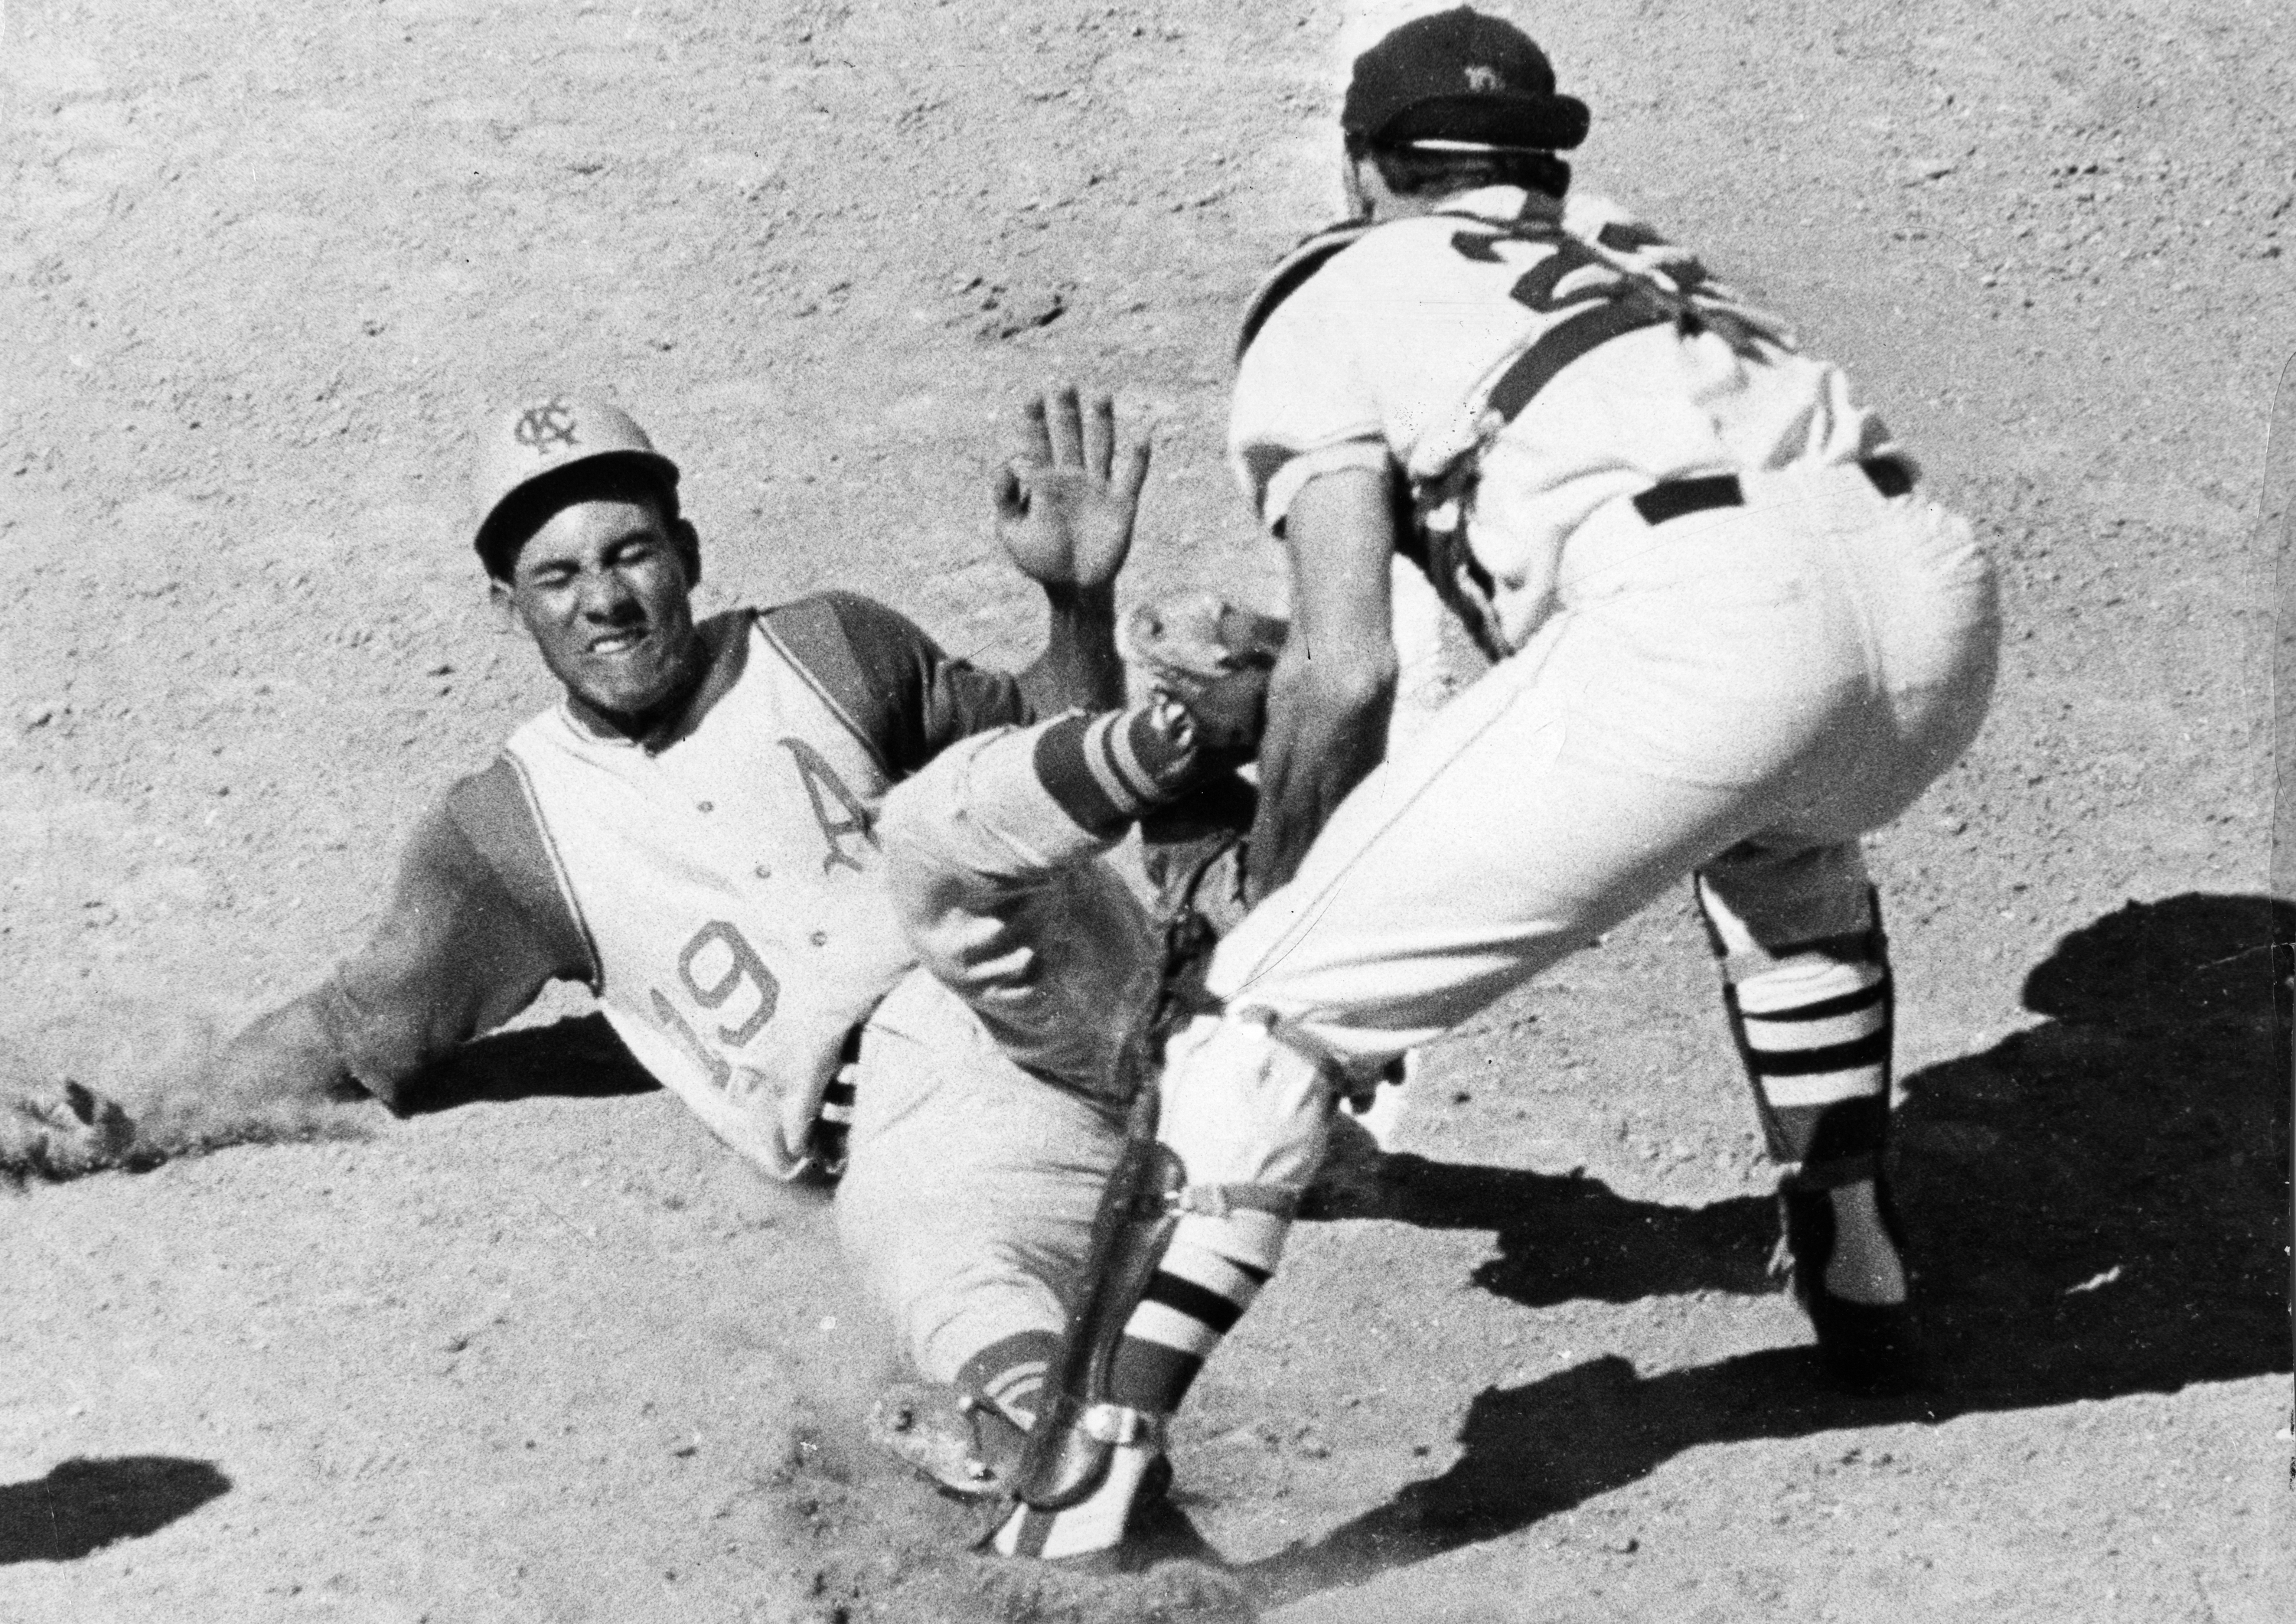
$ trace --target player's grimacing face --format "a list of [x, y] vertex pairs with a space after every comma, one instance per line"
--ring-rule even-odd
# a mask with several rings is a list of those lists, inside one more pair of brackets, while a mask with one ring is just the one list
[[592, 708], [620, 721], [645, 722], [684, 692], [700, 647], [690, 603], [694, 571], [691, 536], [649, 501], [597, 500], [572, 504], [555, 513], [520, 548], [509, 587], [512, 605], [556, 678]]

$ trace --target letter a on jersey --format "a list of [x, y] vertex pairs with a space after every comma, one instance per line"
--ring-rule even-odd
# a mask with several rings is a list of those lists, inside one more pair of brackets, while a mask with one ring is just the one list
[[[840, 865], [860, 872], [863, 865], [846, 850], [841, 842], [849, 838], [861, 840], [873, 849], [878, 845], [868, 811], [843, 783], [829, 762], [809, 745], [798, 738], [785, 737], [779, 741], [791, 754], [828, 849], [823, 861], [824, 873]], [[832, 817], [828, 802], [832, 800], [845, 810], [843, 817]]]

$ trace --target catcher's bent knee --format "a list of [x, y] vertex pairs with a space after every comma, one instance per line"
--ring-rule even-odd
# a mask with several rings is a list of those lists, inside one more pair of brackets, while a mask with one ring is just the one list
[[1157, 1137], [1181, 1159], [1192, 1182], [1306, 1186], [1322, 1161], [1341, 1075], [1333, 1062], [1290, 1025], [1265, 1011], [1230, 1011], [1198, 1017], [1169, 1040], [1161, 1083]]

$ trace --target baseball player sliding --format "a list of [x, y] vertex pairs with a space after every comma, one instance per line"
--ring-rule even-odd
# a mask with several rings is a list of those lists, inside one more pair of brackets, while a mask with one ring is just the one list
[[[994, 1539], [1004, 1554], [1071, 1557], [1115, 1548], [1160, 1475], [1163, 1431], [1198, 1369], [1276, 1269], [1297, 1199], [1324, 1154], [1334, 1096], [1454, 1026], [1689, 876], [1721, 962], [1726, 1012], [1782, 1179], [1784, 1233], [1826, 1368], [1850, 1387], [1885, 1389], [1916, 1374], [1909, 1284], [1882, 1161], [1889, 1111], [1891, 986], [1885, 938], [1858, 839], [1898, 815], [1970, 744], [1988, 704], [1998, 636], [1993, 576], [1964, 523], [1919, 492], [1916, 469], [1842, 377], [1620, 209], [1570, 193], [1566, 163], [1590, 119], [1528, 37], [1463, 8], [1403, 25], [1356, 60], [1341, 119], [1354, 222], [1305, 245], [1272, 276], [1246, 317], [1230, 439], [1240, 481], [1291, 557], [1294, 629], [1270, 676], [1248, 885], [1258, 903], [1212, 956], [1199, 1013], [1170, 1038], [1152, 1137], [1130, 1146], [1111, 1185], [1091, 1274], [1019, 1475], [1020, 1505]], [[1414, 560], [1494, 660], [1493, 668], [1382, 763], [1380, 741], [1394, 685], [1389, 566], [1398, 551]], [[984, 1005], [993, 988], [922, 936], [937, 971]]]
[[[888, 792], [957, 741], [1078, 707], [1070, 734], [1125, 740], [1144, 791], [1173, 791], [1220, 765], [1195, 750], [1186, 715], [1166, 706], [1124, 712], [1111, 585], [1126, 557], [1149, 452], [1144, 439], [1119, 437], [1108, 400], [1084, 410], [1071, 390], [1029, 406], [996, 493], [1003, 545], [1048, 597], [1049, 641], [1018, 677], [955, 660], [898, 612], [840, 592], [696, 622], [690, 608], [701, 549], [677, 502], [678, 471], [627, 414], [584, 395], [529, 398], [488, 429], [480, 451], [478, 556], [565, 692], [562, 702], [516, 729], [493, 764], [452, 786], [416, 828], [373, 937], [314, 990], [254, 1022], [228, 1046], [203, 1083], [217, 1100], [265, 1101], [362, 1089], [397, 1107], [453, 1047], [511, 1019], [555, 979], [586, 982], [635, 1056], [723, 1140], [771, 1175], [841, 1169], [840, 1235], [891, 1312], [922, 1375], [979, 1397], [1019, 1436], [1064, 1324], [1066, 1287], [1081, 1269], [1137, 1075], [1065, 1064], [1060, 1088], [1013, 1063], [966, 1005], [915, 963], [886, 886], [877, 816]], [[1144, 915], [1111, 870], [1078, 867], [1052, 887], [1063, 930], [1118, 939]], [[134, 1129], [101, 1101], [63, 1106], [124, 1152]]]

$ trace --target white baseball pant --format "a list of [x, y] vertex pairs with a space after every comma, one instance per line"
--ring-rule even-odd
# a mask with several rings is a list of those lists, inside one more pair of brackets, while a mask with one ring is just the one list
[[957, 743], [889, 794], [877, 822], [891, 893], [924, 963], [876, 1012], [864, 1035], [848, 1170], [837, 1201], [841, 1243], [896, 1320], [919, 1373], [936, 1382], [998, 1382], [1009, 1357], [1033, 1348], [1039, 1361], [1057, 1344], [1110, 1170], [1123, 1140], [1125, 1109], [1137, 1080], [1123, 1057], [1132, 1016], [1151, 1009], [1160, 951], [1144, 907], [1110, 865], [1094, 859], [1111, 843], [1080, 828], [1044, 790], [1032, 762], [1039, 726], [985, 733]]
[[1885, 499], [1855, 466], [1745, 476], [1746, 502], [1651, 526], [1623, 499], [1597, 513], [1565, 546], [1556, 613], [1357, 788], [1326, 826], [1293, 881], [1252, 913], [1218, 948], [1208, 986], [1228, 1007], [1177, 1038], [1164, 1079], [1161, 1132], [1196, 1182], [1305, 1183], [1321, 1152], [1331, 1098], [1318, 1065], [1359, 1074], [1443, 1033], [1694, 873], [1739, 974], [1775, 951], [1873, 924], [1858, 837], [1899, 815], [1971, 742], [1989, 701], [1999, 633], [1993, 575], [1964, 522], [1919, 494]]

